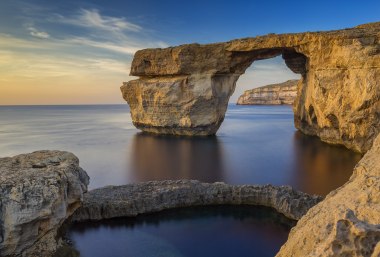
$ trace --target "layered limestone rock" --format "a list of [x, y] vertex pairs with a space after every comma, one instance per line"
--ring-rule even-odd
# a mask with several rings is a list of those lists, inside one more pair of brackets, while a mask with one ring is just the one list
[[349, 29], [324, 32], [312, 32], [293, 34], [270, 35], [234, 40], [222, 43], [204, 45], [192, 44], [162, 49], [147, 49], [136, 52], [133, 60], [130, 74], [141, 78], [124, 83], [121, 89], [124, 99], [129, 103], [133, 122], [136, 127], [144, 131], [163, 134], [192, 135], [206, 135], [215, 134], [224, 118], [229, 98], [233, 92], [238, 78], [255, 61], [282, 55], [287, 66], [294, 72], [302, 75], [298, 88], [294, 109], [296, 127], [306, 134], [316, 135], [326, 142], [344, 145], [349, 148], [361, 152], [367, 151], [380, 130], [380, 46], [380, 23], [372, 23]]
[[371, 150], [366, 153], [366, 154], [356, 167], [354, 173], [350, 179], [345, 185], [329, 194], [326, 199], [309, 210], [306, 215], [299, 220], [296, 226], [292, 229], [287, 242], [281, 249], [277, 256], [280, 257], [297, 256], [324, 257], [336, 256], [369, 257], [376, 257], [380, 256], [380, 164], [379, 160], [380, 154], [380, 136], [378, 136]]
[[302, 216], [313, 206], [323, 199], [319, 196], [313, 196], [294, 190], [290, 186], [252, 185], [234, 186], [219, 182], [217, 183], [203, 183], [193, 180], [176, 180], [172, 181], [156, 181], [120, 186], [108, 186], [103, 188], [95, 189], [85, 195], [83, 205], [74, 215], [71, 220], [76, 221], [98, 220], [119, 217], [127, 217], [134, 216], [145, 213], [155, 212], [167, 209], [183, 207], [226, 204], [231, 205], [258, 205], [272, 207], [289, 218], [297, 220]]
[[57, 247], [57, 236], [58, 230], [64, 221], [80, 206], [83, 195], [87, 190], [89, 179], [85, 171], [79, 167], [79, 160], [72, 153], [57, 151], [40, 151], [29, 154], [24, 154], [9, 158], [0, 158], [0, 256], [7, 256], [50, 257]]
[[250, 90], [246, 90], [238, 99], [237, 104], [240, 105], [284, 105], [282, 104], [292, 105], [297, 95], [297, 88], [298, 80], [289, 80], [283, 83], [267, 85], [262, 87], [255, 88]]

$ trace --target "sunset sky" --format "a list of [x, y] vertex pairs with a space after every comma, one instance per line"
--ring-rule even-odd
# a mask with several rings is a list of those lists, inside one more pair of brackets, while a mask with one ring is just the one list
[[[164, 47], [192, 42], [207, 43], [272, 33], [315, 31], [345, 28], [380, 20], [380, 1], [261, 1], [156, 1], [137, 0], [132, 1], [70, 0], [63, 1], [33, 0], [1, 0], [0, 5], [0, 105], [55, 104], [102, 104], [123, 103], [119, 89], [122, 82], [132, 79], [128, 74], [134, 52], [139, 49], [154, 47]], [[235, 101], [239, 94], [244, 90], [297, 77], [285, 65], [280, 57], [254, 63], [238, 82], [238, 87], [231, 100]]]

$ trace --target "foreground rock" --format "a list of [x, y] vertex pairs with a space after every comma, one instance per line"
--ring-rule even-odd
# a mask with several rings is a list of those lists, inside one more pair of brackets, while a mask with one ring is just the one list
[[284, 105], [282, 104], [292, 105], [297, 95], [297, 86], [298, 80], [289, 80], [282, 83], [277, 84], [273, 84], [245, 91], [238, 99], [237, 104], [240, 105]]
[[255, 185], [234, 186], [223, 183], [203, 183], [193, 180], [176, 180], [174, 181], [157, 181], [126, 185], [122, 186], [110, 186], [93, 190], [86, 194], [85, 193], [83, 205], [74, 215], [72, 221], [98, 220], [119, 217], [127, 217], [145, 213], [155, 212], [167, 209], [183, 207], [226, 204], [239, 205], [243, 204], [248, 205], [259, 205], [272, 207], [289, 218], [297, 220], [310, 208], [320, 201], [322, 197], [309, 195], [295, 190], [288, 186], [280, 186], [280, 187], [268, 185], [263, 186]]
[[345, 185], [329, 194], [324, 201], [315, 206], [304, 216], [298, 221], [297, 226], [292, 229], [288, 240], [277, 255], [278, 257], [299, 256], [321, 257], [344, 256], [357, 257], [362, 256], [367, 257], [376, 257], [380, 256], [380, 147], [380, 135], [376, 140], [372, 149], [364, 156], [355, 169], [354, 173], [350, 179]]
[[9, 158], [0, 158], [0, 256], [18, 256], [37, 257], [51, 256], [57, 247], [56, 239], [58, 230], [64, 221], [80, 206], [83, 195], [87, 190], [89, 179], [85, 171], [80, 168], [78, 159], [72, 153], [57, 151], [39, 151], [29, 154], [24, 154]]
[[124, 83], [121, 89], [124, 98], [129, 104], [134, 125], [141, 130], [154, 133], [184, 135], [208, 135], [215, 134], [224, 118], [229, 98], [234, 91], [237, 80], [254, 61], [282, 55], [287, 66], [294, 72], [302, 75], [298, 88], [298, 92], [294, 107], [296, 127], [306, 134], [317, 135], [324, 141], [335, 144], [342, 144], [351, 149], [364, 153], [370, 148], [374, 139], [380, 130], [380, 86], [378, 82], [380, 78], [380, 22], [348, 29], [324, 32], [271, 35], [240, 39], [222, 43], [204, 45], [192, 44], [162, 49], [147, 49], [136, 52], [133, 60], [130, 74], [141, 78]]

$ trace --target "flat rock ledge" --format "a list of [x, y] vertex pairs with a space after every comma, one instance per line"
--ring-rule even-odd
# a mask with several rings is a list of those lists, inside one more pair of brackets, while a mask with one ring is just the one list
[[310, 208], [322, 200], [320, 196], [311, 196], [305, 193], [297, 191], [288, 186], [256, 185], [229, 185], [221, 182], [213, 183], [204, 183], [194, 180], [168, 180], [166, 181], [156, 181], [139, 183], [120, 186], [109, 186], [93, 190], [85, 194], [82, 207], [77, 210], [72, 218], [72, 222], [107, 219], [121, 217], [132, 217], [140, 214], [156, 212], [168, 209], [183, 207], [213, 205], [260, 205], [274, 208], [287, 217], [296, 220], [300, 219]]
[[59, 151], [39, 151], [28, 154], [22, 154], [14, 157], [0, 158], [0, 256], [7, 257], [51, 257], [59, 245], [58, 230], [64, 222], [80, 205], [83, 197], [83, 193], [87, 191], [87, 186], [89, 182], [89, 178], [84, 170], [80, 168], [78, 158], [71, 153]]

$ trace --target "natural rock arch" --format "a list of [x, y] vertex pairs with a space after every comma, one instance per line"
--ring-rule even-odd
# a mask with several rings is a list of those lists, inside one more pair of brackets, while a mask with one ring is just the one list
[[282, 55], [287, 66], [294, 72], [303, 75], [298, 84], [298, 95], [294, 106], [295, 126], [304, 133], [317, 136], [329, 143], [342, 144], [351, 149], [361, 152], [367, 151], [380, 130], [380, 86], [378, 85], [380, 77], [380, 48], [379, 43], [380, 23], [374, 23], [359, 26], [351, 29], [323, 32], [270, 35], [234, 40], [228, 42], [204, 45], [192, 44], [162, 49], [147, 49], [136, 52], [132, 63], [131, 74], [141, 78], [124, 83], [121, 88], [124, 99], [130, 104], [133, 123], [138, 128], [147, 132], [162, 134], [189, 135], [208, 135], [215, 134], [224, 118], [229, 98], [234, 91], [237, 79], [255, 61]]

